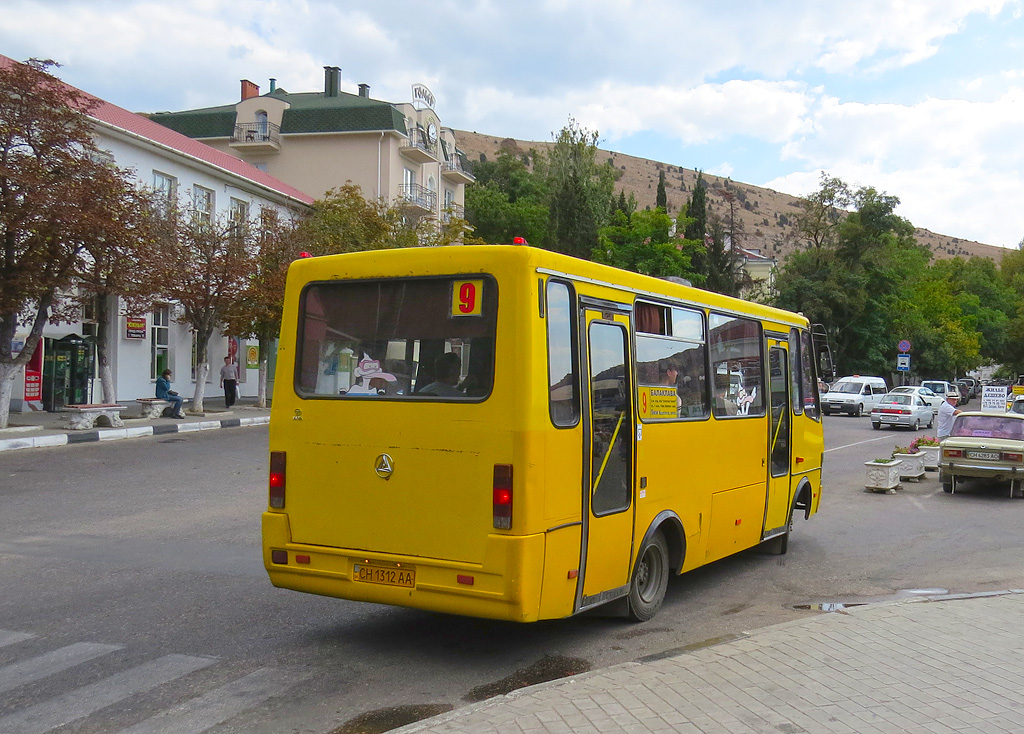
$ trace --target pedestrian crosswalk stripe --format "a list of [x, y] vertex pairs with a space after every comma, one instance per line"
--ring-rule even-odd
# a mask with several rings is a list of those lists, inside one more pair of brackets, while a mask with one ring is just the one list
[[281, 691], [277, 673], [272, 669], [264, 668], [151, 717], [123, 731], [119, 734], [198, 734], [223, 722], [262, 702]]
[[146, 691], [213, 664], [215, 659], [171, 654], [143, 664], [46, 701], [0, 718], [0, 734], [42, 734], [58, 727], [78, 720], [140, 692]]
[[51, 675], [68, 669], [99, 656], [121, 649], [120, 646], [91, 643], [77, 643], [45, 654], [0, 668], [0, 694], [22, 685], [40, 680]]
[[34, 634], [4, 630], [0, 630], [0, 647], [15, 644], [33, 638]]

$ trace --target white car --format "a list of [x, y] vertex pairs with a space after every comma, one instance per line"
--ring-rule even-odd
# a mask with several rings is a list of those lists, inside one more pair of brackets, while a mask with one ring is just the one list
[[960, 393], [959, 388], [952, 384], [946, 381], [932, 380], [923, 380], [921, 386], [929, 389], [943, 400], [945, 400], [948, 394], [956, 395], [959, 401]]
[[940, 405], [943, 401], [942, 397], [935, 394], [932, 390], [927, 387], [919, 386], [899, 386], [892, 389], [889, 393], [901, 393], [917, 395], [923, 398], [931, 407], [934, 415], [937, 415]]
[[871, 415], [872, 427], [877, 430], [884, 426], [904, 426], [916, 432], [923, 424], [931, 428], [935, 418], [930, 405], [922, 396], [903, 392], [897, 392], [893, 391], [886, 395], [872, 408]]

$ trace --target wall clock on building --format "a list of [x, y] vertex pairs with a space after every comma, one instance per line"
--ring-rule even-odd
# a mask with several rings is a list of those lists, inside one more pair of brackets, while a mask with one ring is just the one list
[[427, 135], [428, 139], [431, 144], [435, 144], [437, 141], [437, 127], [434, 122], [430, 122], [427, 127]]

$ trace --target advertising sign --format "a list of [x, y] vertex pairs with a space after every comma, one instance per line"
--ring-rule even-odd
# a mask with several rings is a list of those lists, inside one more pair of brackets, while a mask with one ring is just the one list
[[258, 369], [259, 365], [259, 349], [258, 345], [248, 345], [246, 351], [246, 365], [247, 369]]
[[125, 322], [126, 328], [125, 337], [128, 339], [145, 339], [147, 335], [146, 332], [146, 317], [127, 316]]
[[987, 385], [983, 387], [981, 408], [982, 412], [989, 413], [1006, 413], [1007, 390], [1006, 386], [997, 386]]
[[[25, 368], [24, 389], [24, 400], [29, 403], [40, 403], [42, 400], [42, 362], [43, 352], [42, 343], [40, 343]], [[38, 410], [38, 407], [29, 405], [32, 408]]]

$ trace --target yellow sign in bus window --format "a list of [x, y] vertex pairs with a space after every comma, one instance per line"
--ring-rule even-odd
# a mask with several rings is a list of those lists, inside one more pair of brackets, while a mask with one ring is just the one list
[[451, 313], [452, 317], [465, 316], [480, 316], [482, 312], [483, 280], [471, 280], [469, 281], [454, 281], [452, 288], [452, 309]]
[[641, 419], [646, 420], [664, 420], [677, 418], [679, 414], [676, 388], [671, 386], [640, 386], [638, 390], [638, 406]]

